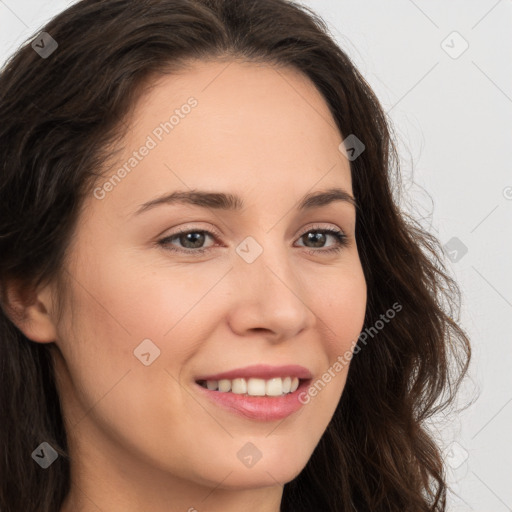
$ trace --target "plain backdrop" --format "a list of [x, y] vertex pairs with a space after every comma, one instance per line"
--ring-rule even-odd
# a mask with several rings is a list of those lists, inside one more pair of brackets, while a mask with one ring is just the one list
[[[376, 93], [387, 113], [396, 135], [401, 158], [403, 181], [409, 201], [401, 206], [413, 214], [438, 237], [445, 248], [448, 267], [461, 287], [463, 297], [460, 321], [473, 343], [473, 362], [461, 395], [461, 402], [473, 400], [472, 406], [448, 420], [440, 417], [436, 429], [446, 459], [452, 489], [449, 511], [503, 512], [512, 510], [512, 342], [512, 195], [512, 0], [301, 0], [325, 20], [333, 36], [352, 59]], [[0, 63], [4, 62], [27, 38], [35, 36], [48, 20], [74, 2], [62, 0], [0, 0]]]

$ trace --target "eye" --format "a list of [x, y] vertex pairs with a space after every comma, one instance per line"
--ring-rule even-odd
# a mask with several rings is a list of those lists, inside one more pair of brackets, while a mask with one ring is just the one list
[[348, 245], [348, 237], [340, 230], [332, 228], [328, 228], [314, 227], [312, 230], [311, 228], [298, 238], [301, 239], [306, 237], [306, 240], [315, 244], [323, 244], [329, 236], [335, 238], [335, 244], [331, 247], [327, 249], [317, 250], [307, 250], [307, 254], [328, 253], [336, 253]]
[[[204, 254], [213, 247], [201, 247], [209, 236], [214, 240], [220, 240], [220, 235], [207, 230], [193, 229], [185, 229], [173, 234], [158, 241], [159, 245], [170, 251], [182, 253], [194, 256]], [[322, 254], [339, 252], [344, 247], [348, 246], [348, 237], [340, 230], [332, 228], [322, 228], [317, 225], [300, 235], [299, 240], [305, 239], [306, 243], [313, 243], [317, 249], [309, 249], [304, 252], [310, 254]], [[331, 247], [327, 249], [322, 248], [329, 236], [335, 239], [335, 244]], [[172, 243], [178, 241], [182, 247], [177, 247]]]
[[[183, 253], [196, 255], [199, 254], [204, 254], [209, 249], [200, 247], [208, 235], [215, 240], [219, 236], [206, 230], [192, 229], [187, 230], [182, 230], [159, 241], [158, 244], [169, 250]], [[174, 247], [171, 243], [175, 240], [179, 241], [185, 248], [185, 249]]]

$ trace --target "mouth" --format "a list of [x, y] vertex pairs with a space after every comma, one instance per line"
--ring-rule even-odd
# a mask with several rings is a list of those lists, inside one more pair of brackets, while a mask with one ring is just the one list
[[[228, 389], [228, 385], [231, 381], [227, 379], [221, 379], [216, 383], [210, 380], [196, 380], [196, 388], [199, 394], [203, 396], [216, 406], [223, 410], [242, 418], [262, 422], [281, 420], [300, 410], [307, 402], [302, 401], [301, 397], [306, 393], [312, 379], [298, 379], [294, 386], [287, 391], [287, 382], [284, 382], [284, 391], [275, 380], [287, 381], [286, 376], [284, 379], [276, 378], [266, 380], [262, 379], [254, 379], [265, 383], [265, 388], [258, 382], [251, 384], [249, 377], [248, 389], [244, 391], [243, 387], [238, 388], [238, 379], [233, 379], [235, 389]], [[269, 384], [270, 394], [267, 394], [267, 384]]]
[[236, 415], [258, 421], [272, 421], [282, 419], [301, 409], [306, 403], [301, 398], [307, 393], [307, 389], [313, 379], [313, 373], [304, 366], [293, 364], [287, 364], [278, 366], [261, 364], [257, 364], [218, 373], [206, 375], [199, 375], [195, 377], [196, 389], [199, 394], [221, 409]]
[[281, 397], [295, 392], [299, 387], [303, 387], [304, 383], [312, 380], [310, 379], [303, 379], [293, 376], [287, 376], [285, 377], [277, 377], [266, 379], [253, 377], [249, 378], [221, 379], [213, 379], [209, 380], [203, 379], [196, 380], [196, 384], [206, 389], [220, 393], [227, 393], [245, 396], [246, 397]]

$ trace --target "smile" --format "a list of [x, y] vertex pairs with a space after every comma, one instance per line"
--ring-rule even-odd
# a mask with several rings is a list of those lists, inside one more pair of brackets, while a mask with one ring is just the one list
[[228, 393], [240, 394], [248, 396], [281, 396], [296, 391], [299, 385], [300, 380], [296, 377], [278, 377], [265, 380], [260, 378], [245, 378], [210, 380], [202, 380], [197, 383], [210, 390]]

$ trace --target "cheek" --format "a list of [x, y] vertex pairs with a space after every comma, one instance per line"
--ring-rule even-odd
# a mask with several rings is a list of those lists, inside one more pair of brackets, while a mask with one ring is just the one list
[[[59, 346], [63, 354], [83, 406], [89, 408], [106, 393], [127, 372], [131, 372], [118, 387], [131, 387], [129, 396], [136, 397], [144, 390], [178, 386], [165, 370], [178, 379], [181, 370], [200, 344], [210, 336], [213, 321], [218, 321], [220, 310], [212, 310], [217, 296], [209, 292], [226, 270], [199, 272], [191, 267], [183, 272], [178, 267], [164, 268], [138, 261], [127, 255], [105, 251], [101, 261], [84, 251], [81, 263], [71, 270], [73, 277], [73, 300], [59, 331]], [[83, 263], [92, 260], [95, 267]]]
[[[198, 331], [205, 328], [187, 320], [187, 313], [208, 290], [208, 283], [192, 286], [181, 278], [165, 281], [157, 271], [145, 272], [143, 265], [138, 269], [119, 258], [106, 259], [92, 268], [85, 266], [73, 269], [73, 299], [60, 327], [58, 344], [64, 356], [63, 361], [59, 358], [57, 372], [62, 378], [60, 388], [67, 413], [73, 432], [85, 434], [93, 423], [117, 439], [145, 453], [158, 454], [162, 449], [162, 439], [173, 430], [185, 429], [182, 416], [187, 395], [176, 379], [194, 347], [190, 340], [203, 340]], [[144, 353], [149, 352], [150, 365], [144, 365], [142, 353], [138, 348], [147, 338], [155, 344], [145, 346]]]
[[341, 272], [337, 275], [332, 275], [330, 280], [325, 280], [324, 293], [318, 291], [312, 303], [316, 305], [313, 311], [319, 318], [319, 324], [324, 326], [326, 347], [331, 360], [344, 353], [355, 344], [364, 324], [364, 319], [366, 310], [367, 294], [366, 282], [361, 267], [355, 266], [355, 270]]
[[308, 423], [312, 426], [314, 431], [322, 430], [326, 428], [334, 413], [344, 389], [356, 342], [363, 327], [366, 308], [367, 294], [366, 282], [361, 267], [356, 266], [355, 271], [339, 272], [324, 281], [325, 285], [324, 292], [311, 296], [312, 302], [315, 306], [313, 311], [318, 318], [317, 327], [322, 341], [323, 357], [321, 357], [323, 373], [316, 377], [300, 398], [308, 415]]
[[[199, 272], [196, 266], [165, 265], [160, 262], [150, 265], [145, 260], [129, 254], [124, 254], [110, 250], [92, 267], [85, 266], [73, 270], [81, 286], [75, 286], [76, 310], [80, 312], [80, 320], [85, 326], [89, 333], [101, 338], [108, 337], [112, 345], [119, 349], [128, 348], [134, 349], [137, 343], [146, 338], [171, 338], [174, 328], [179, 328], [181, 323], [189, 323], [201, 308], [199, 306], [203, 298], [223, 274], [212, 269]], [[89, 257], [85, 254], [84, 261]]]

